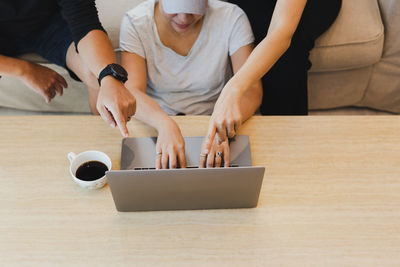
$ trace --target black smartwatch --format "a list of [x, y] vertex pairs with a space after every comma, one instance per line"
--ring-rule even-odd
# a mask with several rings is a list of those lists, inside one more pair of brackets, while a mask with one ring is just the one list
[[108, 65], [100, 72], [98, 80], [100, 87], [101, 85], [101, 80], [105, 77], [109, 75], [113, 76], [116, 79], [124, 83], [128, 80], [128, 73], [121, 65], [113, 63]]

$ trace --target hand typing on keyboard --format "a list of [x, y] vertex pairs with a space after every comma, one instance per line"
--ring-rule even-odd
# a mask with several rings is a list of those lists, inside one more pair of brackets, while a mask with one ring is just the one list
[[[229, 167], [229, 156], [230, 152], [229, 147], [229, 141], [226, 137], [225, 141], [219, 142], [214, 138], [211, 146], [208, 152], [204, 154], [205, 149], [205, 145], [208, 141], [209, 136], [207, 136], [203, 142], [202, 146], [201, 151], [204, 151], [200, 154], [199, 163], [199, 167], [201, 168], [208, 167], [206, 168], [221, 167]], [[215, 138], [215, 133], [214, 136]]]
[[185, 146], [184, 139], [182, 135], [178, 125], [171, 119], [167, 119], [163, 125], [159, 127], [159, 134], [157, 139], [156, 150], [156, 156], [155, 163], [156, 169], [173, 169], [178, 167], [185, 168], [186, 166]]

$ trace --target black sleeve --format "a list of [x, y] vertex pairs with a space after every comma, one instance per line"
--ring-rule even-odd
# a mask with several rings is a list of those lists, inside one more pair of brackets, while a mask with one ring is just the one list
[[74, 41], [76, 46], [77, 47], [80, 40], [86, 36], [90, 31], [98, 29], [99, 30], [105, 31], [100, 22], [98, 16], [98, 12], [94, 0], [57, 0], [60, 7], [62, 16], [66, 21], [70, 29]]

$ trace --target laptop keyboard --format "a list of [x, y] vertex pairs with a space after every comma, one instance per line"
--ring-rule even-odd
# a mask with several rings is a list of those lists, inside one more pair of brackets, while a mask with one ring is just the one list
[[[136, 167], [138, 168], [134, 168], [134, 170], [154, 170], [157, 168], [151, 167], [153, 168], [140, 167]], [[187, 166], [186, 169], [194, 169], [199, 168], [198, 166]], [[239, 165], [237, 164], [233, 164], [229, 165], [229, 167], [239, 167]]]

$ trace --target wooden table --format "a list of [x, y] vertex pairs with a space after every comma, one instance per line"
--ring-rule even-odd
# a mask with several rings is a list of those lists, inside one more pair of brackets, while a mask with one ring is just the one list
[[[81, 188], [74, 183], [69, 175], [67, 153], [95, 149], [103, 151], [111, 157], [114, 170], [119, 168], [121, 137], [118, 129], [112, 129], [98, 117], [84, 116], [44, 116], [40, 117], [0, 117], [0, 265], [66, 265], [153, 266], [157, 265], [178, 266], [366, 266], [400, 266], [400, 120], [398, 116], [354, 117], [255, 117], [242, 126], [240, 133], [250, 135], [254, 165], [267, 166], [258, 208], [252, 209], [124, 213], [117, 213], [108, 186], [100, 190], [90, 191]], [[208, 117], [176, 117], [184, 136], [205, 135]], [[132, 137], [153, 136], [157, 133], [143, 124], [134, 121], [128, 124]]]

